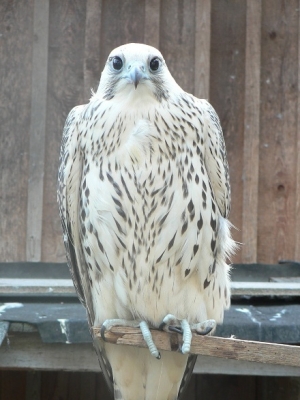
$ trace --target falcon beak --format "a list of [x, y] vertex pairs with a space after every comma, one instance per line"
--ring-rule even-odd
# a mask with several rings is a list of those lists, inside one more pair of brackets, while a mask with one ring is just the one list
[[145, 69], [143, 65], [135, 65], [134, 67], [133, 65], [130, 71], [129, 76], [130, 81], [134, 84], [136, 90], [141, 79], [145, 77], [145, 73], [144, 71]]

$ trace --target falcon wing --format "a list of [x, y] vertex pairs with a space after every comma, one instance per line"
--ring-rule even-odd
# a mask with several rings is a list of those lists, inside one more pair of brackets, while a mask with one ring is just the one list
[[79, 207], [79, 191], [81, 182], [82, 166], [82, 159], [80, 149], [78, 123], [83, 106], [78, 106], [71, 110], [66, 121], [63, 133], [58, 176], [58, 199], [60, 215], [62, 223], [64, 242], [67, 254], [67, 260], [71, 275], [78, 295], [80, 300], [87, 309], [89, 318], [89, 322], [93, 321], [92, 299], [90, 297], [89, 284], [85, 262], [82, 254], [79, 233], [78, 209]]
[[205, 107], [206, 112], [204, 122], [206, 125], [205, 159], [205, 164], [213, 191], [216, 197], [216, 201], [222, 216], [226, 218], [228, 217], [230, 211], [231, 195], [229, 177], [229, 169], [227, 159], [226, 149], [222, 130], [218, 116], [213, 107], [205, 100], [200, 100]]
[[[79, 214], [79, 198], [82, 170], [82, 156], [80, 146], [80, 135], [79, 126], [83, 118], [83, 111], [88, 107], [84, 105], [73, 108], [69, 114], [64, 127], [59, 164], [57, 195], [60, 215], [62, 223], [64, 243], [66, 250], [68, 265], [76, 291], [80, 300], [85, 307], [87, 311], [89, 326], [92, 327], [94, 320], [94, 312], [87, 265], [82, 250], [80, 238], [80, 230], [78, 218]], [[100, 345], [99, 341], [94, 340], [94, 344], [98, 357], [101, 369], [107, 382], [112, 392], [113, 390], [112, 372], [104, 350]]]

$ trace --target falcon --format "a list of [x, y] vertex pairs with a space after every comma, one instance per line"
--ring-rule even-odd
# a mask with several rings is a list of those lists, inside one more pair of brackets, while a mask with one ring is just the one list
[[[102, 333], [116, 324], [140, 327], [149, 348], [144, 349], [107, 343], [102, 339], [93, 339], [102, 371], [117, 400], [174, 400], [180, 397], [195, 362], [195, 356], [189, 354], [192, 331], [205, 334], [222, 322], [224, 311], [230, 304], [229, 266], [226, 261], [236, 246], [230, 235], [231, 225], [227, 218], [230, 210], [230, 186], [225, 144], [218, 116], [209, 103], [183, 91], [171, 75], [161, 53], [155, 48], [141, 44], [127, 44], [113, 50], [109, 56], [102, 74], [98, 89], [87, 104], [73, 108], [67, 118], [63, 132], [58, 179], [58, 199], [68, 263], [74, 284], [80, 300], [86, 308], [90, 329], [102, 326]], [[182, 352], [159, 352], [153, 342], [149, 328], [159, 328], [168, 331], [174, 330], [183, 334]]]

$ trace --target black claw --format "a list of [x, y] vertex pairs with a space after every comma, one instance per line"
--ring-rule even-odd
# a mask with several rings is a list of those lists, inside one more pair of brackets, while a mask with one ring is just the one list
[[199, 332], [196, 331], [197, 335], [205, 336], [209, 334], [214, 328], [214, 326], [210, 328], [209, 326], [208, 326], [205, 331]]
[[161, 359], [161, 355], [160, 352], [156, 358], [159, 360]]
[[167, 323], [163, 322], [159, 325], [159, 328], [158, 329], [162, 331], [163, 331], [165, 326], [167, 325], [165, 324]]
[[105, 335], [106, 327], [107, 326], [103, 325], [101, 327], [100, 335], [101, 333], [101, 337], [105, 342], [106, 340]]
[[207, 327], [205, 331], [197, 332], [195, 332], [199, 335], [204, 336], [209, 334], [213, 329], [213, 327], [209, 328], [211, 327]]
[[183, 331], [181, 327], [177, 326], [170, 325], [169, 328], [168, 326], [169, 331], [175, 332], [181, 334], [183, 334]]

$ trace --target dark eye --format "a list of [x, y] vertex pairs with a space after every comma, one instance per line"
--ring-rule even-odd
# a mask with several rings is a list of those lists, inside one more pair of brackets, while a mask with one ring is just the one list
[[150, 62], [150, 69], [153, 71], [157, 71], [159, 69], [160, 65], [160, 60], [157, 58], [153, 58]]
[[115, 70], [121, 70], [121, 69], [123, 66], [123, 62], [121, 58], [117, 56], [115, 57], [114, 57], [112, 61], [112, 65]]

